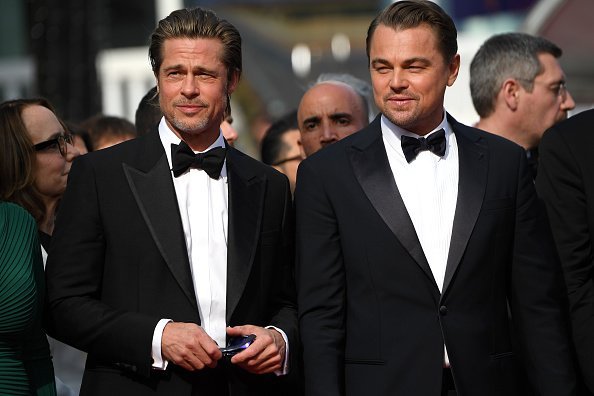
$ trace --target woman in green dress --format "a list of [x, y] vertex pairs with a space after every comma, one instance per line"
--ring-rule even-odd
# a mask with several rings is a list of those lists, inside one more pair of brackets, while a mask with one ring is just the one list
[[48, 343], [41, 325], [42, 320], [44, 289], [44, 275], [36, 223], [29, 213], [19, 206], [11, 203], [0, 202], [0, 395], [41, 395], [45, 396], [56, 395], [56, 390]]
[[[79, 154], [71, 145], [72, 141], [63, 124], [57, 118], [50, 104], [45, 99], [22, 99], [0, 103], [0, 147], [2, 151], [0, 158], [0, 201], [15, 203], [26, 210], [34, 219], [39, 236], [51, 235], [57, 206], [64, 189], [71, 162]], [[42, 357], [35, 366], [42, 371], [53, 373], [47, 341], [32, 342], [28, 340], [24, 345], [34, 348], [21, 351], [21, 361], [29, 359], [32, 353], [34, 358]], [[16, 295], [8, 292], [8, 286], [1, 285], [0, 294], [3, 299], [0, 303], [0, 311], [9, 316], [0, 318], [0, 326], [10, 326], [11, 315], [16, 315], [10, 308], [11, 298]], [[35, 303], [35, 328], [41, 332], [41, 316], [43, 292], [43, 282], [36, 285], [42, 291], [30, 299]], [[49, 387], [39, 386], [33, 381], [33, 387], [43, 394], [55, 394], [55, 386], [52, 381]], [[2, 337], [2, 349], [9, 340], [14, 340], [16, 330], [12, 329], [9, 338], [5, 340], [5, 332], [0, 333]], [[0, 372], [3, 381], [9, 371], [0, 366]], [[10, 233], [2, 230], [2, 238], [16, 238]], [[27, 366], [28, 380], [39, 370], [32, 372]], [[0, 394], [19, 394], [14, 392], [4, 392], [0, 384]], [[11, 381], [20, 382], [17, 375], [9, 377]], [[16, 264], [5, 259], [6, 263], [2, 262], [3, 266]], [[36, 248], [40, 250], [39, 240], [36, 235]], [[2, 281], [11, 280], [6, 276]], [[28, 391], [24, 394], [36, 393]], [[8, 270], [7, 274], [15, 273]]]

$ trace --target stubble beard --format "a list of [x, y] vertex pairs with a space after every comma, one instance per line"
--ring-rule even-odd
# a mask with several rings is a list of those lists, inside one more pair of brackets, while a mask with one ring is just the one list
[[410, 130], [410, 127], [415, 125], [418, 118], [414, 109], [402, 111], [397, 110], [389, 108], [387, 104], [384, 105], [383, 114], [384, 116], [395, 125], [404, 129]]

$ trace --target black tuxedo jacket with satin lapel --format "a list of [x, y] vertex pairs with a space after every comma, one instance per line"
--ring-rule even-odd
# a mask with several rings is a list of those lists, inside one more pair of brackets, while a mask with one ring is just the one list
[[[437, 286], [397, 187], [387, 158], [378, 117], [369, 127], [320, 151], [300, 164], [295, 201], [297, 214], [297, 275], [300, 328], [304, 351], [306, 395], [429, 395], [440, 395], [445, 342], [459, 395], [515, 395], [520, 394], [516, 366], [524, 361], [540, 395], [571, 395], [575, 384], [561, 296], [560, 270], [542, 208], [538, 205], [523, 149], [507, 140], [460, 124], [448, 117], [456, 135], [459, 153], [459, 189], [450, 248], [442, 295]], [[511, 326], [516, 327], [526, 353], [521, 357], [510, 341]], [[513, 324], [508, 318], [508, 303], [513, 317]]]
[[[181, 322], [200, 322], [184, 236], [171, 174], [164, 149], [156, 131], [112, 148], [79, 157], [73, 164], [52, 240], [47, 267], [47, 286], [49, 298], [50, 327], [57, 338], [89, 353], [81, 394], [138, 394], [181, 395], [214, 395], [220, 393], [222, 383], [229, 383], [230, 395], [276, 394], [276, 388], [289, 380], [272, 375], [255, 376], [229, 364], [191, 374], [171, 364], [166, 372], [151, 370], [151, 342], [156, 324], [162, 317]], [[227, 152], [228, 192], [227, 324], [231, 326], [249, 324], [262, 326], [273, 325], [285, 331], [291, 346], [297, 346], [297, 319], [293, 273], [293, 251], [294, 219], [288, 181], [283, 175], [230, 147]]]
[[537, 191], [546, 204], [554, 237], [564, 272], [569, 300], [573, 339], [583, 378], [590, 391], [594, 393], [594, 155], [594, 109], [576, 115], [553, 127], [545, 133], [539, 146], [540, 160], [536, 184]]

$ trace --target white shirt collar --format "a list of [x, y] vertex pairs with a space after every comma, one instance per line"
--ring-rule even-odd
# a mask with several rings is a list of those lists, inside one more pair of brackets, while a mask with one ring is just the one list
[[[381, 126], [383, 131], [390, 131], [400, 140], [403, 135], [419, 138], [420, 136], [417, 134], [409, 131], [392, 123], [389, 119], [382, 114], [381, 117]], [[446, 112], [444, 108], [444, 115], [442, 120], [440, 124], [424, 137], [427, 137], [439, 130], [444, 128], [446, 139], [446, 141], [452, 132], [451, 127], [447, 121]]]
[[[382, 134], [387, 144], [389, 144], [395, 152], [398, 157], [404, 160], [404, 155], [401, 146], [401, 137], [404, 135], [419, 138], [420, 136], [416, 134], [398, 126], [393, 123], [382, 114], [380, 120]], [[441, 123], [428, 134], [424, 136], [427, 137], [439, 130], [444, 128], [446, 141], [446, 153], [444, 158], [448, 156], [448, 153], [451, 149], [451, 145], [455, 144], [455, 136], [452, 140], [453, 131], [450, 125], [447, 121], [446, 112], [444, 108], [444, 115]]]
[[[158, 127], [159, 136], [165, 151], [170, 169], [172, 168], [172, 159], [171, 144], [180, 145], [181, 140], [169, 127], [166, 122], [164, 117], [162, 117]], [[215, 147], [226, 147], [224, 138], [221, 130], [219, 128], [219, 137], [205, 150], [201, 152], [207, 151]], [[221, 171], [221, 176], [226, 177], [226, 159], [225, 163]]]

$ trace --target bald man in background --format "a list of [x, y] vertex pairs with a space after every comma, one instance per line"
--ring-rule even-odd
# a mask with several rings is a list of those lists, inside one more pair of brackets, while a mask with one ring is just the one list
[[354, 133], [368, 125], [368, 108], [364, 97], [351, 86], [341, 81], [324, 81], [315, 84], [302, 97], [298, 110], [298, 125], [301, 136], [301, 143], [304, 157], [308, 157], [324, 147]]

